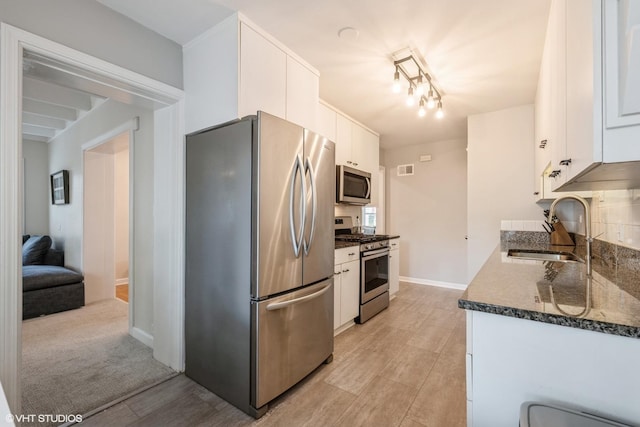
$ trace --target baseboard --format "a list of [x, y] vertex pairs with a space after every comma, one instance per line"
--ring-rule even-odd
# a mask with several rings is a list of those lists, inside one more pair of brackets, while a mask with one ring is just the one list
[[446, 288], [460, 290], [466, 290], [468, 285], [455, 283], [438, 281], [427, 279], [414, 278], [410, 277], [400, 276], [399, 279], [402, 282], [408, 282], [416, 284], [433, 286]]
[[355, 321], [352, 320], [348, 322], [334, 330], [334, 337], [348, 329], [355, 325]]
[[133, 337], [147, 346], [153, 349], [153, 343], [154, 341], [153, 336], [145, 332], [138, 328], [134, 327], [131, 330], [131, 336], [134, 336]]
[[116, 279], [115, 284], [115, 286], [128, 284], [129, 280], [128, 278], [122, 278], [120, 279]]

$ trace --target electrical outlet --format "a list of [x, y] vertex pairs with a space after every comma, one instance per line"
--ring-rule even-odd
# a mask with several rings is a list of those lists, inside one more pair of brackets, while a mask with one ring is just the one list
[[617, 238], [619, 242], [623, 242], [624, 240], [624, 228], [623, 224], [619, 222], [617, 225]]

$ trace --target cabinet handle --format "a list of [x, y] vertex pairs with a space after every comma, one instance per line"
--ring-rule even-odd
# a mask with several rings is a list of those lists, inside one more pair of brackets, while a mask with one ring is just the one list
[[351, 271], [348, 269], [344, 270], [341, 272], [344, 273]]
[[572, 160], [570, 159], [564, 159], [559, 162], [559, 164], [563, 166], [567, 166], [571, 164]]
[[356, 162], [353, 163], [354, 166], [358, 166], [358, 163]]
[[342, 273], [340, 272], [334, 272], [334, 275], [339, 275]]
[[349, 253], [348, 256], [353, 256], [356, 254], [354, 253]]
[[353, 162], [348, 160], [345, 162], [348, 164], [353, 164]]
[[543, 139], [545, 140], [541, 140], [540, 143], [539, 148], [544, 149], [546, 148], [547, 143], [547, 139]]
[[388, 258], [391, 259], [392, 257], [392, 255], [389, 255]]
[[549, 175], [550, 178], [555, 178], [561, 174], [561, 170], [553, 170]]
[[539, 192], [537, 191], [532, 194], [535, 196], [539, 195]]

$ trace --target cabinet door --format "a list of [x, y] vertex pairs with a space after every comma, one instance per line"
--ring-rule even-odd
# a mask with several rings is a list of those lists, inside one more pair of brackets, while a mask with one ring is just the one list
[[390, 295], [395, 294], [399, 289], [399, 266], [400, 256], [399, 243], [399, 239], [394, 239], [390, 241], [389, 267], [389, 291]]
[[603, 162], [635, 161], [640, 160], [640, 151], [637, 144], [640, 139], [640, 30], [640, 3], [636, 0], [604, 0], [603, 46], [604, 56], [604, 109], [605, 115], [604, 125]]
[[240, 50], [239, 117], [254, 114], [259, 110], [286, 119], [286, 88], [287, 54], [244, 23], [241, 23]]
[[342, 274], [341, 276], [342, 264], [338, 264], [334, 266], [334, 330], [341, 326], [341, 309], [342, 287]]
[[[326, 137], [331, 141], [336, 142], [336, 127], [337, 113], [332, 109], [323, 104], [319, 103], [317, 110], [317, 133]], [[336, 161], [337, 164], [337, 158]]]
[[359, 290], [360, 282], [360, 261], [356, 260], [342, 264], [341, 279], [341, 324], [342, 325], [356, 318], [359, 314], [359, 300], [360, 294]]
[[566, 0], [566, 74], [566, 159], [569, 164], [561, 167], [566, 180], [569, 180], [595, 162], [602, 161], [602, 152], [600, 148], [602, 143], [600, 131], [594, 133], [594, 126], [599, 127], [600, 117], [594, 113], [595, 86], [600, 77], [595, 75], [594, 68], [594, 53], [596, 42], [594, 38], [594, 9], [591, 1], [577, 0]]
[[560, 174], [554, 179], [555, 187], [562, 185], [565, 181], [566, 175], [560, 167], [560, 161], [566, 159], [566, 35], [566, 0], [557, 0], [552, 3], [549, 22], [550, 30], [551, 62], [551, 128], [549, 144], [551, 148], [552, 170], [561, 170]]
[[316, 131], [317, 127], [316, 120], [317, 114], [319, 87], [319, 79], [317, 75], [302, 64], [291, 57], [287, 57], [286, 61], [287, 65], [286, 76], [286, 119], [306, 128]]
[[345, 165], [355, 167], [351, 159], [352, 135], [352, 121], [341, 114], [338, 113], [336, 119], [336, 165]]

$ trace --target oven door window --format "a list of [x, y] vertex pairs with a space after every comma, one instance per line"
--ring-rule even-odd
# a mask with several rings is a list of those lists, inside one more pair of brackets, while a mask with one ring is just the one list
[[388, 252], [369, 259], [363, 258], [363, 268], [362, 272], [363, 288], [363, 303], [388, 289], [388, 267], [389, 263], [388, 258]]

